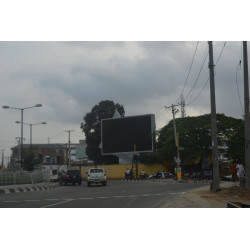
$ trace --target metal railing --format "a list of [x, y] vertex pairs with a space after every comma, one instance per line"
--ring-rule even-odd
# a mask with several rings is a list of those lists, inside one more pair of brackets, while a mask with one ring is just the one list
[[28, 184], [32, 184], [45, 182], [49, 182], [50, 180], [50, 175], [49, 171], [37, 171], [35, 172], [11, 172], [1, 172], [0, 175], [0, 186], [11, 185]]

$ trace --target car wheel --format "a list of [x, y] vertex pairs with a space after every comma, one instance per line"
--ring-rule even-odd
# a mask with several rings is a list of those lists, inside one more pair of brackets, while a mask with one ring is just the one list
[[102, 183], [104, 185], [102, 186], [107, 186], [107, 181], [106, 181]]

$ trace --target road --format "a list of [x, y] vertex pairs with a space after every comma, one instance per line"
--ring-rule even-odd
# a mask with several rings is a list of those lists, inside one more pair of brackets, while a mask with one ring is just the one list
[[55, 189], [32, 192], [21, 193], [1, 194], [0, 197], [0, 207], [3, 208], [157, 208], [164, 207], [165, 201], [175, 201], [181, 198], [184, 193], [192, 189], [195, 189], [208, 184], [188, 183], [175, 183], [153, 182], [128, 182], [115, 180], [117, 181], [108, 181], [108, 186], [94, 185], [88, 188], [85, 181], [84, 181], [82, 186], [75, 185], [61, 186]]

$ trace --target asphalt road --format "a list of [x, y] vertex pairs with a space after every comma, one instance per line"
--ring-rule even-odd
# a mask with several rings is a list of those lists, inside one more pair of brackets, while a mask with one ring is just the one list
[[190, 190], [198, 188], [208, 184], [188, 183], [175, 183], [153, 182], [134, 182], [112, 181], [108, 181], [108, 186], [94, 185], [88, 188], [84, 180], [82, 186], [74, 185], [62, 186], [54, 189], [32, 192], [21, 193], [1, 194], [0, 197], [0, 207], [3, 208], [157, 208], [164, 207], [165, 201], [177, 200], [181, 198], [184, 193]]

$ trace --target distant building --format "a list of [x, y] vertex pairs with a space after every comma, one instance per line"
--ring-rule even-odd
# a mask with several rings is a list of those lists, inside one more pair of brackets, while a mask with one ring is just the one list
[[[66, 161], [66, 148], [65, 144], [31, 144], [36, 148], [35, 153], [35, 157], [36, 159], [45, 160], [47, 161], [47, 164], [52, 164], [63, 165]], [[12, 158], [14, 162], [18, 162], [20, 155], [20, 145], [18, 145], [12, 148], [11, 147], [12, 153]], [[30, 144], [23, 144], [23, 154], [24, 156], [26, 149], [30, 147]]]
[[[62, 165], [67, 164], [68, 152], [69, 149], [67, 144], [62, 144], [56, 143], [58, 144], [32, 144], [32, 146], [36, 147], [35, 154], [35, 158], [43, 161], [43, 164], [56, 165]], [[77, 161], [85, 159], [87, 159], [86, 150], [86, 146], [87, 146], [84, 140], [81, 140], [80, 143], [76, 144], [71, 144], [71, 161]], [[12, 148], [11, 147], [12, 153], [12, 158], [14, 163], [18, 162], [19, 161], [20, 153], [20, 145], [18, 145]], [[24, 156], [26, 149], [30, 147], [30, 144], [23, 144], [23, 154]]]

